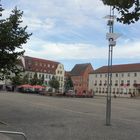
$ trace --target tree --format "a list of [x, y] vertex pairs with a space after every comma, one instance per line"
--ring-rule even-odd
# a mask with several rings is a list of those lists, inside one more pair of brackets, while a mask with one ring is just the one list
[[44, 83], [44, 75], [42, 75], [42, 76], [39, 80], [38, 78], [38, 83], [39, 85], [43, 85]]
[[117, 20], [122, 23], [125, 24], [129, 24], [134, 23], [140, 19], [140, 4], [139, 0], [102, 0], [105, 5], [108, 5], [113, 7], [113, 9], [117, 10], [120, 16], [121, 17], [117, 17]]
[[[1, 80], [5, 78], [3, 77], [7, 77], [11, 74], [9, 73], [14, 73], [17, 75], [20, 71], [21, 70], [17, 67], [18, 59], [18, 58], [24, 54], [24, 49], [23, 51], [22, 45], [25, 44], [31, 35], [26, 32], [27, 26], [23, 27], [20, 26], [20, 25], [23, 21], [21, 20], [23, 13], [23, 11], [21, 11], [16, 8], [15, 8], [10, 15], [9, 18], [4, 19], [0, 19], [0, 74], [1, 72], [0, 78]], [[2, 17], [2, 12], [3, 10], [0, 4], [0, 14]]]
[[60, 89], [59, 88], [59, 81], [53, 76], [51, 80], [49, 82], [50, 87], [55, 89], [56, 90]]
[[13, 86], [17, 86], [22, 84], [22, 78], [20, 74], [16, 75], [15, 76], [10, 78], [11, 81]]
[[22, 80], [21, 84], [29, 84], [30, 83], [29, 78], [29, 74], [28, 74], [24, 75], [24, 77], [22, 79]]
[[72, 89], [73, 89], [73, 83], [71, 78], [70, 75], [67, 79], [66, 77], [65, 85], [65, 89], [66, 91]]
[[37, 74], [36, 72], [33, 77], [30, 81], [30, 84], [33, 85], [38, 85], [39, 81]]

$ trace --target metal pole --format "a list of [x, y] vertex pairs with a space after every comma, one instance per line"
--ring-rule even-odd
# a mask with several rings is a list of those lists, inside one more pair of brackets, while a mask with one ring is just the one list
[[24, 136], [24, 140], [28, 140], [27, 139], [26, 135], [22, 132], [18, 132], [10, 131], [0, 131], [0, 133], [5, 134], [18, 135], [22, 136], [23, 138]]
[[[112, 85], [112, 62], [113, 50], [113, 46], [109, 44], [108, 60], [108, 80], [107, 85], [108, 83], [107, 88], [107, 97], [106, 101], [107, 99], [106, 106], [106, 125], [109, 126], [111, 125], [111, 99]], [[113, 33], [113, 21], [112, 19], [112, 23], [111, 20], [109, 22], [109, 33]], [[112, 11], [112, 7], [110, 5], [110, 17], [111, 19], [111, 16], [114, 16], [114, 11]], [[110, 38], [109, 41], [113, 40], [112, 41], [114, 40]]]

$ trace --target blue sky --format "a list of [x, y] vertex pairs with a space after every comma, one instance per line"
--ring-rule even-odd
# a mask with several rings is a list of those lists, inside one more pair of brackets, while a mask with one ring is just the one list
[[[103, 5], [101, 0], [38, 0], [2, 0], [1, 2], [3, 7], [5, 10], [2, 16], [6, 17], [9, 15], [11, 10], [16, 6], [21, 10], [24, 11], [23, 20], [22, 26], [28, 25], [28, 32], [33, 33], [29, 41], [22, 47], [26, 50], [25, 55], [47, 59], [57, 61], [63, 63], [66, 70], [71, 70], [75, 64], [84, 63], [91, 63], [94, 69], [96, 69], [104, 65], [107, 65], [108, 49], [108, 42], [106, 39], [106, 33], [108, 32], [108, 28], [106, 24], [106, 21], [103, 17], [109, 14], [109, 7]], [[113, 64], [138, 63], [140, 63], [140, 21], [132, 25], [123, 25], [119, 23], [115, 22], [114, 31], [121, 34], [123, 35], [117, 40], [117, 44], [114, 48], [113, 57]]]

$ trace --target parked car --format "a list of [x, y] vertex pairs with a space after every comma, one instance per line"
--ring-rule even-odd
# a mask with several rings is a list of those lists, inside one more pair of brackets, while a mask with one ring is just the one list
[[74, 97], [75, 95], [75, 94], [74, 90], [69, 90], [64, 94], [69, 97]]

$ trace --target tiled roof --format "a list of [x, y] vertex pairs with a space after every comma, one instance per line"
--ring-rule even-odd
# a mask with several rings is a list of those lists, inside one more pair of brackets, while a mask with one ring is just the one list
[[65, 71], [65, 77], [66, 77], [70, 76], [70, 71]]
[[26, 56], [24, 56], [25, 62], [25, 70], [28, 71], [38, 72], [45, 73], [55, 74], [55, 71], [59, 63], [59, 62], [52, 61], [43, 59], [37, 58]]
[[79, 76], [83, 74], [88, 66], [92, 64], [88, 63], [84, 63], [86, 64], [76, 64], [73, 69], [72, 69], [70, 74], [73, 76]]
[[[140, 63], [136, 63], [134, 64], [129, 64], [115, 65], [112, 66], [112, 73], [114, 73], [119, 72], [117, 73], [126, 72], [140, 72]], [[96, 73], [107, 73], [108, 71], [108, 66], [105, 66], [101, 67], [92, 72], [93, 74]]]

